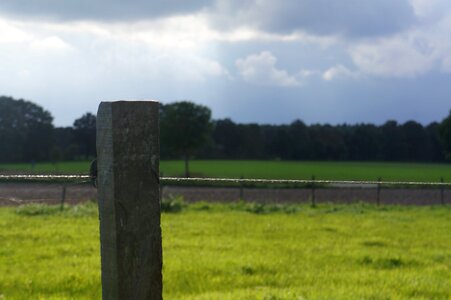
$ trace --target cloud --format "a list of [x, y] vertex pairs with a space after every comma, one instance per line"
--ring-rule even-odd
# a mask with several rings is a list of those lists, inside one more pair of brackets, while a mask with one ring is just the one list
[[[3, 73], [0, 77], [0, 83], [5, 92], [14, 91], [19, 94], [32, 91], [38, 95], [51, 82], [58, 87], [50, 90], [67, 91], [82, 88], [88, 91], [92, 89], [104, 92], [108, 89], [115, 91], [131, 90], [131, 94], [150, 89], [162, 89], [166, 86], [178, 86], [189, 85], [197, 87], [214, 80], [223, 81], [230, 79], [228, 70], [217, 57], [214, 51], [210, 51], [203, 38], [191, 41], [192, 32], [170, 36], [177, 28], [162, 24], [156, 28], [152, 28], [151, 24], [123, 26], [116, 24], [81, 22], [76, 25], [70, 24], [58, 24], [34, 21], [16, 22], [0, 18], [0, 56], [5, 58], [1, 64]], [[7, 24], [7, 32], [21, 33], [14, 38], [7, 34], [2, 40], [2, 24]], [[160, 28], [160, 39], [164, 43], [159, 43], [158, 34]], [[171, 88], [173, 93], [178, 89]]]
[[[369, 36], [386, 35], [401, 31], [415, 23], [415, 17], [430, 7], [424, 0], [384, 0], [372, 0], [368, 1], [356, 0], [240, 0], [173, 0], [159, 1], [137, 0], [132, 1], [110, 0], [80, 0], [76, 1], [68, 0], [29, 0], [25, 1], [9, 0], [1, 0], [0, 5], [0, 13], [5, 15], [30, 19], [53, 20], [62, 22], [83, 20], [115, 23], [120, 22], [132, 22], [158, 19], [178, 15], [204, 15], [218, 28], [230, 30], [244, 28], [261, 31], [281, 33], [304, 32], [317, 35]], [[435, 2], [445, 0], [430, 0]]]
[[276, 1], [270, 0], [218, 0], [215, 5], [210, 11], [212, 24], [224, 28], [242, 26], [247, 26], [273, 32], [288, 32], [303, 31], [318, 35], [367, 36], [389, 35], [406, 29], [416, 22], [413, 8], [408, 0], [375, 0], [371, 1], [351, 0], [280, 0]]
[[[73, 23], [53, 23], [33, 21], [21, 22], [0, 18], [0, 43], [9, 45], [0, 49], [0, 53], [19, 59], [22, 53], [21, 61], [25, 61], [24, 57], [32, 59], [37, 54], [44, 61], [51, 61], [55, 52], [66, 52], [74, 49], [71, 54], [77, 56], [69, 59], [80, 59], [84, 61], [93, 61], [92, 69], [102, 67], [130, 72], [134, 70], [142, 75], [141, 70], [148, 68], [147, 75], [163, 73], [172, 79], [183, 76], [185, 80], [205, 80], [210, 77], [224, 76], [229, 77], [229, 72], [215, 57], [215, 53], [208, 48], [212, 45], [207, 43], [216, 37], [200, 20], [195, 20], [191, 17], [176, 16], [150, 22], [131, 23], [126, 26], [119, 24], [88, 22], [81, 21]], [[68, 58], [67, 65], [73, 64]], [[83, 72], [81, 64], [79, 72]]]
[[428, 20], [433, 21], [441, 18], [448, 13], [451, 7], [451, 3], [447, 0], [409, 0], [414, 10], [416, 16], [423, 20]]
[[412, 77], [422, 75], [432, 71], [442, 71], [447, 72], [451, 71], [449, 67], [449, 61], [451, 61], [451, 38], [449, 38], [449, 28], [451, 28], [451, 15], [450, 15], [406, 32], [389, 37], [359, 41], [350, 45], [348, 51], [355, 65], [363, 72], [369, 74], [386, 77]]
[[[149, 96], [167, 101], [185, 98], [203, 102], [220, 114], [234, 118], [239, 112], [244, 116], [256, 116], [254, 104], [265, 101], [270, 108], [275, 98], [284, 99], [294, 105], [280, 110], [278, 121], [287, 120], [305, 108], [311, 108], [305, 115], [297, 116], [315, 121], [337, 120], [341, 108], [360, 105], [363, 111], [377, 98], [408, 103], [432, 101], [443, 103], [436, 111], [448, 111], [449, 81], [451, 74], [451, 2], [447, 0], [264, 0], [134, 1], [2, 0], [0, 4], [0, 48], [1, 66], [0, 83], [3, 93], [38, 101], [50, 109], [58, 109], [55, 117], [71, 121], [95, 105], [99, 99], [144, 98]], [[274, 109], [268, 109], [261, 121], [274, 121]], [[357, 113], [353, 117], [339, 121], [363, 120], [363, 114]], [[335, 107], [326, 119], [324, 107]], [[315, 99], [315, 104], [299, 101], [300, 98]], [[380, 106], [380, 118], [385, 119], [385, 107]], [[370, 91], [374, 92], [373, 98], [361, 101]], [[230, 105], [230, 114], [221, 110]], [[377, 118], [372, 110], [367, 116]], [[337, 79], [340, 84], [327, 84]], [[246, 101], [230, 100], [245, 97]], [[340, 102], [340, 107], [329, 106]], [[244, 102], [252, 104], [246, 109]], [[385, 90], [388, 81], [391, 87]]]
[[345, 41], [347, 45], [347, 50], [352, 60], [361, 73], [384, 77], [410, 78], [424, 75], [431, 72], [451, 72], [451, 39], [449, 36], [449, 30], [451, 27], [451, 3], [447, 0], [410, 0], [411, 5], [417, 18], [417, 22], [407, 30], [387, 36]]
[[412, 77], [418, 75], [423, 74], [432, 69], [434, 58], [431, 54], [421, 51], [421, 49], [400, 38], [394, 38], [371, 43], [364, 43], [352, 47], [350, 53], [353, 60], [360, 70], [366, 73], [376, 75], [388, 77]]
[[79, 0], [75, 1], [69, 0], [29, 0], [25, 1], [9, 0], [2, 0], [0, 3], [0, 12], [13, 16], [25, 16], [33, 18], [58, 20], [63, 21], [85, 20], [106, 21], [111, 22], [137, 20], [162, 17], [172, 15], [192, 13], [200, 10], [211, 2], [208, 0], [192, 0], [188, 1], [182, 0], [171, 0], [159, 1], [137, 0], [130, 1], [112, 0]]
[[70, 50], [73, 48], [71, 46], [60, 38], [56, 36], [50, 36], [43, 39], [33, 41], [31, 44], [31, 48], [34, 49], [44, 51], [65, 51]]
[[222, 77], [226, 80], [231, 78], [230, 77], [228, 70], [217, 61], [195, 55], [177, 55], [176, 53], [162, 57], [155, 61], [150, 61], [146, 63], [146, 68], [156, 68], [160, 75], [167, 76], [169, 81], [182, 82], [182, 83], [195, 82], [207, 82], [215, 78]]
[[339, 78], [356, 78], [360, 75], [356, 72], [350, 70], [344, 66], [340, 64], [341, 65], [338, 65], [328, 69], [324, 72], [323, 71], [322, 78], [327, 81], [328, 81]]
[[32, 35], [26, 31], [23, 30], [12, 24], [11, 24], [5, 20], [0, 19], [0, 44], [15, 43], [19, 43], [28, 41], [32, 39]]
[[270, 52], [264, 51], [258, 54], [252, 54], [243, 59], [238, 59], [236, 62], [236, 66], [242, 78], [246, 81], [257, 85], [280, 86], [298, 86], [300, 83], [295, 77], [288, 74], [287, 71], [279, 69], [276, 66], [277, 58]]

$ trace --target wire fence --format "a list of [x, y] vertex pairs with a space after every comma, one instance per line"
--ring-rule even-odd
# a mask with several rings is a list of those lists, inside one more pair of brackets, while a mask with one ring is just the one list
[[[330, 184], [339, 185], [370, 185], [393, 186], [426, 186], [451, 187], [451, 182], [446, 182], [442, 181], [438, 182], [412, 181], [393, 181], [371, 180], [336, 180], [306, 179], [270, 179], [248, 178], [227, 178], [205, 177], [160, 177], [160, 183], [166, 184], [177, 183], [197, 183], [201, 182], [212, 183], [250, 184], [310, 184], [326, 185]], [[60, 180], [65, 182], [80, 183], [90, 183], [93, 178], [89, 175], [50, 175], [20, 174], [22, 175], [14, 174], [12, 175], [0, 175], [0, 181], [30, 181], [28, 182], [56, 181]]]
[[39, 175], [35, 174], [23, 174], [19, 175], [15, 174], [13, 175], [0, 175], [0, 182], [49, 182], [51, 183], [56, 182], [70, 184], [85, 184], [92, 183], [92, 179], [90, 175], [45, 175], [43, 174]]
[[[252, 201], [261, 197], [268, 197], [268, 192], [265, 194], [261, 192], [262, 187], [273, 190], [298, 189], [303, 192], [295, 195], [282, 191], [278, 197], [295, 198], [295, 202], [310, 201], [312, 205], [316, 205], [318, 198], [326, 198], [343, 199], [343, 197], [354, 198], [366, 198], [361, 201], [374, 201], [377, 205], [381, 205], [381, 189], [388, 189], [386, 194], [389, 194], [391, 189], [413, 189], [417, 187], [422, 188], [415, 193], [421, 193], [422, 189], [431, 190], [437, 190], [439, 194], [427, 194], [420, 197], [439, 198], [435, 203], [446, 204], [445, 190], [451, 188], [451, 182], [444, 182], [443, 178], [438, 182], [416, 181], [395, 181], [371, 180], [327, 180], [317, 179], [313, 176], [309, 179], [272, 179], [250, 178], [232, 178], [198, 177], [189, 178], [179, 177], [166, 177], [160, 176], [161, 192], [163, 198], [163, 190], [167, 191], [167, 187], [172, 187], [172, 191], [186, 195], [193, 201], [207, 197], [203, 188], [208, 187], [218, 190], [209, 197], [213, 200], [220, 200], [213, 197], [225, 199], [225, 193], [230, 198], [244, 200], [244, 194], [246, 189], [246, 200]], [[95, 185], [95, 178], [86, 174], [59, 175], [45, 174], [0, 174], [0, 183], [45, 183], [60, 184], [62, 188], [58, 195], [53, 194], [53, 199], [60, 198], [61, 210], [66, 202], [67, 194], [67, 188], [87, 184]], [[2, 197], [0, 193], [0, 200], [5, 200], [18, 205], [28, 201], [11, 197]], [[349, 192], [349, 189], [361, 188], [367, 190], [357, 195]], [[238, 196], [233, 196], [229, 189], [223, 189], [231, 186], [238, 190]], [[344, 196], [337, 196], [338, 190], [343, 191]], [[180, 186], [184, 187], [184, 191], [176, 188]], [[187, 187], [197, 187], [190, 190], [185, 189]], [[256, 192], [256, 188], [260, 190], [260, 194]], [[376, 190], [370, 194], [368, 190]], [[420, 204], [426, 204], [432, 201], [428, 201]], [[392, 195], [389, 197], [403, 197]]]

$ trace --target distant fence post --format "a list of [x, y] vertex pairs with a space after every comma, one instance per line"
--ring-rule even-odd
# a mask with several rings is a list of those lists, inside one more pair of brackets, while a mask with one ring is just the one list
[[[243, 182], [240, 182], [239, 198], [240, 201], [244, 200], [244, 186]], [[244, 179], [244, 176], [241, 176], [240, 179]]]
[[[160, 183], [159, 196], [160, 204], [163, 200], [163, 196], [164, 188], [163, 184]], [[160, 178], [164, 177], [164, 176], [163, 172], [160, 172]]]
[[135, 101], [131, 102], [120, 101], [116, 102], [102, 102], [99, 107], [97, 118], [97, 162], [98, 172], [97, 179], [99, 204], [102, 282], [102, 299], [135, 299], [162, 299], [162, 250], [160, 220], [159, 181], [159, 128], [158, 119], [159, 103], [152, 101]]
[[314, 207], [316, 206], [315, 191], [315, 177], [316, 176], [312, 175], [311, 180], [311, 206]]
[[63, 184], [62, 190], [61, 201], [60, 207], [60, 211], [63, 211], [65, 202], [66, 194], [66, 184]]
[[444, 197], [444, 178], [442, 177], [441, 176], [440, 181], [442, 184], [440, 186], [440, 196], [441, 204], [443, 205], [445, 204]]
[[377, 197], [376, 202], [378, 207], [380, 204], [380, 198], [381, 188], [381, 184], [382, 178], [380, 177], [378, 178], [377, 189]]

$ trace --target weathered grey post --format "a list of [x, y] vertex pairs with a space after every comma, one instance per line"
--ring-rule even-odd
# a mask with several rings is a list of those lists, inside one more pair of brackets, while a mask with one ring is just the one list
[[311, 180], [311, 205], [312, 207], [316, 207], [315, 190], [315, 177], [316, 176], [312, 175]]
[[376, 202], [377, 206], [380, 206], [380, 198], [381, 188], [381, 184], [382, 178], [380, 177], [378, 177], [377, 190], [377, 197]]
[[64, 207], [65, 200], [66, 196], [66, 184], [63, 184], [62, 191], [61, 200], [60, 207], [60, 211], [63, 211]]
[[97, 178], [99, 205], [102, 277], [102, 299], [162, 299], [162, 251], [160, 221], [159, 186], [159, 132], [158, 117], [159, 103], [152, 101], [116, 102], [102, 102], [99, 107], [97, 118]]
[[[244, 183], [242, 182], [240, 182], [239, 196], [239, 200], [242, 201], [244, 200]], [[244, 179], [244, 176], [241, 176], [240, 179]]]

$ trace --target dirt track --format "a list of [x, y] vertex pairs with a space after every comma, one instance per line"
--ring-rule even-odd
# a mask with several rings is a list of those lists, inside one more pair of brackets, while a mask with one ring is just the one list
[[[62, 184], [47, 184], [29, 183], [25, 184], [15, 183], [0, 183], [0, 205], [18, 205], [28, 203], [44, 203], [55, 204], [60, 203], [62, 196]], [[190, 187], [177, 187], [165, 186], [163, 190], [163, 198], [172, 195], [182, 195], [187, 202], [203, 201], [222, 202], [237, 201], [240, 197], [240, 188], [212, 188]], [[247, 188], [242, 191], [244, 201], [267, 203], [296, 203], [309, 202], [312, 194], [311, 189], [263, 189]], [[380, 203], [385, 204], [413, 204], [420, 205], [441, 204], [440, 189], [382, 189], [380, 195]], [[376, 203], [377, 191], [373, 188], [328, 188], [315, 190], [315, 198], [317, 203], [325, 202], [346, 203], [361, 201]], [[97, 194], [96, 189], [89, 185], [68, 185], [66, 192], [66, 203], [76, 203], [96, 199]], [[451, 190], [444, 189], [444, 203], [451, 203]]]

